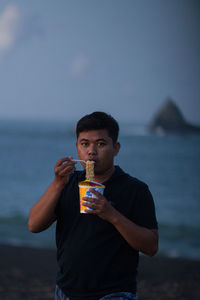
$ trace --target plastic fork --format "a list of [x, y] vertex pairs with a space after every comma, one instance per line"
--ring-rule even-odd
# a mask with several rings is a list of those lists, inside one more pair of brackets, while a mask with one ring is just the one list
[[86, 163], [86, 161], [84, 160], [72, 159], [72, 161], [78, 162], [82, 162]]

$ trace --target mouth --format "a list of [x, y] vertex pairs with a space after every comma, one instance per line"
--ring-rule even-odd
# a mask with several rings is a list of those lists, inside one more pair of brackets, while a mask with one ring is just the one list
[[92, 159], [88, 159], [88, 161], [93, 161], [94, 163], [95, 165], [97, 161], [98, 160]]

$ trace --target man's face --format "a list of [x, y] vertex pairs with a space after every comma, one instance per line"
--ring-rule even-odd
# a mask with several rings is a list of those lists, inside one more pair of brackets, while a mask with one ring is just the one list
[[113, 168], [114, 160], [114, 156], [116, 156], [118, 152], [120, 147], [120, 143], [113, 144], [112, 140], [109, 136], [107, 130], [91, 130], [89, 131], [85, 131], [80, 133], [77, 140], [76, 146], [79, 159], [87, 161], [88, 160], [96, 161], [95, 162], [95, 174], [103, 174], [110, 169]]

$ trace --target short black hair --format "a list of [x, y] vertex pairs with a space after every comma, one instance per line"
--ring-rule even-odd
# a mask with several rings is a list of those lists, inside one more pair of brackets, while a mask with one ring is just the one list
[[98, 111], [88, 114], [81, 118], [77, 123], [76, 129], [76, 133], [77, 139], [81, 132], [86, 131], [95, 130], [99, 130], [104, 129], [108, 131], [108, 134], [110, 138], [112, 138], [114, 145], [117, 141], [119, 132], [119, 126], [117, 121], [110, 115], [104, 112]]

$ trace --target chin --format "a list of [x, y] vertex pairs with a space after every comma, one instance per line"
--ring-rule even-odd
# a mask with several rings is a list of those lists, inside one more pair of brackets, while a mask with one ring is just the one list
[[96, 169], [94, 169], [95, 176], [96, 175], [101, 175], [105, 172], [104, 171]]

